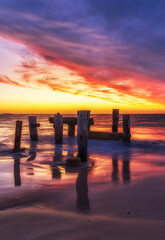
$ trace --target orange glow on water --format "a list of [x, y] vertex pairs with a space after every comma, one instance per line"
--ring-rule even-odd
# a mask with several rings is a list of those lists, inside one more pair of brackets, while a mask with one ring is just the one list
[[140, 127], [138, 128], [134, 127], [132, 130], [132, 134], [134, 138], [135, 139], [144, 140], [148, 140], [153, 141], [159, 139], [159, 141], [163, 141], [165, 140], [165, 136], [161, 133], [164, 132], [164, 129], [160, 127], [155, 128], [153, 127], [147, 127], [149, 128], [144, 127]]

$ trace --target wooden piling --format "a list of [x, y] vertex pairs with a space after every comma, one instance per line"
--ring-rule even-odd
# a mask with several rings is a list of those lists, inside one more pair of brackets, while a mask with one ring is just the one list
[[75, 125], [73, 124], [68, 124], [68, 136], [75, 136]]
[[131, 134], [130, 133], [130, 115], [123, 115], [123, 132], [124, 136], [123, 137], [123, 141], [126, 142], [130, 143]]
[[29, 126], [30, 136], [31, 141], [38, 141], [37, 127], [41, 125], [37, 124], [37, 120], [36, 116], [29, 116], [28, 118], [29, 122]]
[[20, 146], [21, 142], [21, 138], [22, 126], [22, 121], [16, 121], [15, 135], [15, 139], [13, 152], [19, 152], [21, 150]]
[[55, 133], [55, 144], [62, 144], [63, 142], [63, 117], [64, 116], [60, 115], [60, 113], [56, 113], [58, 114], [54, 115]]
[[78, 155], [81, 159], [81, 161], [87, 161], [87, 155], [88, 139], [88, 124], [90, 117], [90, 111], [78, 111], [77, 114], [77, 120], [78, 126], [77, 135], [78, 151]]
[[112, 116], [112, 132], [118, 132], [118, 128], [119, 118], [119, 109], [113, 109]]
[[113, 140], [117, 141], [123, 139], [123, 133], [119, 133], [107, 132], [105, 132], [91, 131], [88, 133], [88, 137], [89, 139], [93, 139], [108, 140]]

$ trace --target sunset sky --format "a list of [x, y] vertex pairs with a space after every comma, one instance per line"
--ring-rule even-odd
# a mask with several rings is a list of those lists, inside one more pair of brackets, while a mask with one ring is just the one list
[[0, 0], [0, 113], [8, 112], [15, 113], [54, 113], [58, 112], [65, 113], [74, 113], [81, 109], [89, 109], [94, 113], [111, 113], [111, 108], [119, 108], [124, 113], [165, 113], [165, 16], [164, 12], [165, 6], [165, 0], [41, 0]]

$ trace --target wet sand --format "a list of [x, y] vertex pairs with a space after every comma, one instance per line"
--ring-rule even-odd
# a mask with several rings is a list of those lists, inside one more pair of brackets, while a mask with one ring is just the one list
[[[108, 168], [109, 176], [107, 176], [106, 164], [110, 164], [109, 159], [104, 158], [105, 166], [96, 165], [95, 169], [88, 171], [89, 169], [85, 167], [74, 173], [65, 173], [71, 180], [65, 182], [64, 177], [64, 184], [59, 184], [64, 173], [59, 174], [55, 168], [54, 175], [50, 174], [52, 181], [44, 181], [40, 184], [35, 184], [34, 188], [26, 188], [20, 191], [20, 186], [15, 186], [16, 191], [12, 195], [5, 193], [0, 201], [0, 227], [1, 239], [6, 240], [26, 240], [41, 239], [45, 240], [60, 239], [122, 239], [146, 239], [165, 239], [165, 196], [164, 185], [165, 181], [164, 170], [164, 165], [162, 161], [158, 161], [157, 167], [152, 171], [154, 160], [145, 155], [145, 160], [148, 165], [142, 163], [142, 155], [131, 159], [131, 163], [127, 161], [116, 160], [116, 155], [111, 158], [112, 163]], [[28, 165], [19, 166], [22, 172], [27, 173]], [[21, 184], [23, 185], [25, 180], [25, 176], [30, 177], [28, 175], [20, 174]], [[139, 166], [142, 169], [140, 177], [138, 171]], [[35, 167], [37, 168], [36, 163], [33, 167], [36, 174]], [[164, 156], [159, 156], [161, 160]], [[35, 175], [29, 175], [33, 178]]]
[[164, 239], [165, 236], [164, 221], [153, 220], [149, 219], [132, 219], [115, 217], [111, 217], [100, 215], [94, 215], [90, 216], [81, 214], [63, 211], [51, 210], [43, 210], [35, 208], [25, 208], [27, 209], [12, 210], [9, 212], [3, 212], [0, 217], [0, 223], [1, 239], [11, 239], [15, 240], [20, 239], [41, 239], [45, 240], [60, 239]]

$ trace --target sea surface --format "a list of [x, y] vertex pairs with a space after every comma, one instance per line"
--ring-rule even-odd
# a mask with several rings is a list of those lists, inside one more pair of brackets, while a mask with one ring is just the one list
[[[67, 137], [67, 125], [64, 125], [64, 141], [62, 145], [54, 145], [54, 131], [53, 124], [49, 123], [48, 118], [54, 115], [37, 115], [37, 122], [41, 124], [38, 130], [39, 142], [31, 142], [29, 136], [28, 115], [2, 114], [0, 116], [0, 192], [1, 196], [0, 205], [0, 210], [19, 206], [24, 203], [16, 200], [34, 191], [40, 192], [44, 189], [60, 189], [75, 185], [73, 197], [76, 203], [77, 195], [81, 198], [81, 195], [85, 193], [87, 198], [87, 186], [90, 186], [89, 195], [90, 197], [90, 189], [94, 192], [100, 188], [104, 188], [106, 183], [109, 189], [121, 189], [125, 187], [133, 186], [149, 178], [156, 176], [164, 176], [165, 170], [165, 115], [151, 114], [141, 114], [131, 115], [131, 144], [126, 144], [120, 141], [88, 140], [88, 153], [89, 155], [87, 164], [82, 164], [82, 167], [73, 169], [65, 166], [65, 161], [68, 156], [77, 156], [77, 144], [76, 137]], [[101, 114], [99, 115], [91, 115], [94, 119], [94, 125], [90, 130], [105, 131], [110, 132], [112, 127], [112, 115], [107, 115]], [[14, 143], [15, 125], [17, 119], [23, 121], [21, 148], [26, 148], [25, 152], [17, 153], [11, 153]], [[87, 208], [91, 199], [78, 202], [78, 208]], [[119, 132], [122, 132], [122, 115], [120, 115], [119, 128]], [[81, 185], [81, 181], [86, 184], [85, 187]], [[36, 204], [33, 198], [31, 204]], [[45, 206], [48, 202], [43, 200]], [[60, 200], [57, 204], [57, 208], [60, 204]], [[75, 116], [73, 115], [63, 115], [66, 116]], [[11, 199], [17, 199], [12, 202]]]

